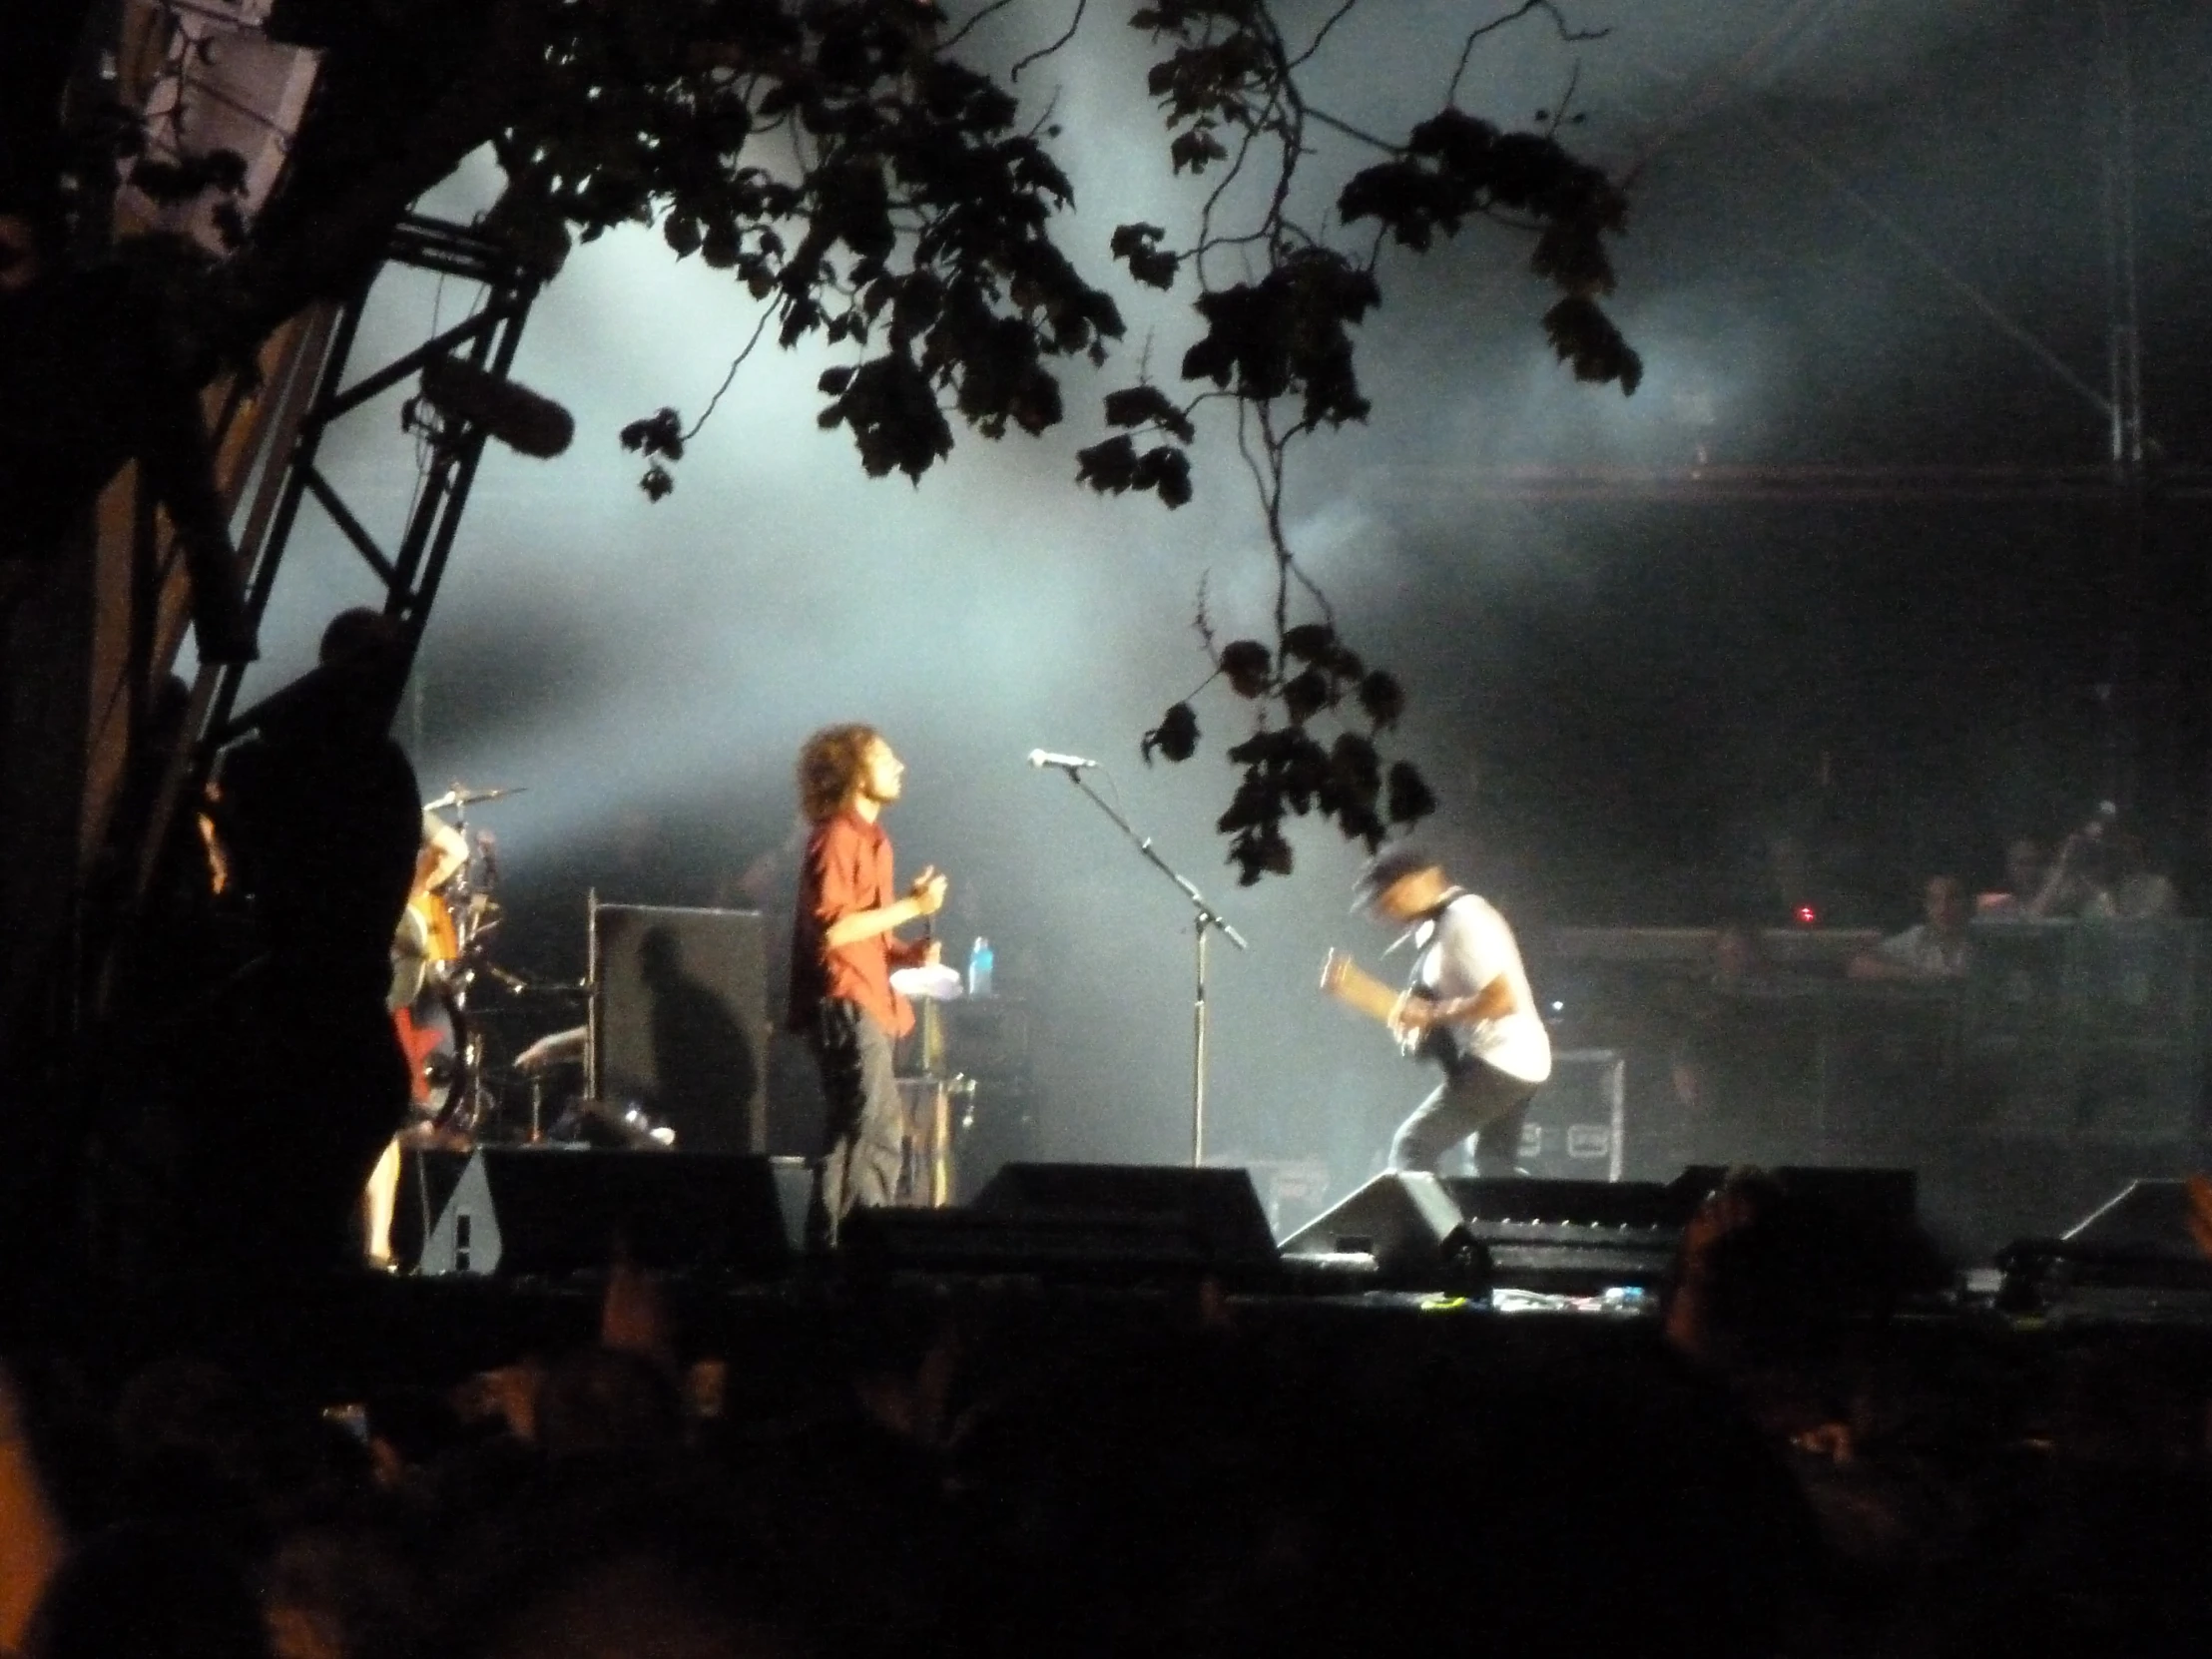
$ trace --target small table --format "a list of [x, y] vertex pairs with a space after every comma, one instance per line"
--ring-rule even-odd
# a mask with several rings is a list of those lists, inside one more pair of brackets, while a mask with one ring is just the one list
[[952, 1203], [954, 1187], [955, 1103], [973, 1096], [974, 1080], [961, 1076], [923, 1075], [896, 1079], [904, 1123], [904, 1155], [896, 1202], [906, 1207], [945, 1207]]

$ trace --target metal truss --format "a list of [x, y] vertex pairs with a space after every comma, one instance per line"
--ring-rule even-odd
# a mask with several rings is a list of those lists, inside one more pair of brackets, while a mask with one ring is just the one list
[[[271, 456], [240, 552], [249, 576], [248, 605], [257, 624], [264, 615], [303, 504], [311, 498], [378, 578], [385, 592], [384, 613], [398, 626], [407, 663], [411, 663], [447, 565], [488, 434], [480, 424], [445, 413], [428, 437], [428, 464], [398, 540], [388, 551], [317, 465], [322, 442], [331, 427], [439, 358], [456, 357], [501, 379], [508, 375], [540, 283], [503, 246], [466, 228], [411, 215], [396, 226], [386, 261], [342, 306], [335, 319], [315, 394], [290, 439], [288, 453]], [[392, 265], [477, 282], [484, 290], [484, 302], [471, 316], [347, 384], [358, 327], [377, 274]], [[212, 678], [199, 731], [201, 753], [212, 754], [253, 726], [264, 704], [238, 711], [244, 664], [202, 670]]]

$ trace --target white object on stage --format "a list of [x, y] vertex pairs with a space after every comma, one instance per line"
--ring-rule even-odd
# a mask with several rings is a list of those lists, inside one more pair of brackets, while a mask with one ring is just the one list
[[949, 1000], [958, 998], [964, 993], [960, 974], [951, 966], [939, 963], [894, 970], [888, 977], [892, 989], [910, 998], [926, 1000]]

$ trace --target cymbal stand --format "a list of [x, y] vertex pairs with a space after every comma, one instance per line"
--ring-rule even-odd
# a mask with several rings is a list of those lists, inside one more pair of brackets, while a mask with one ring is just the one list
[[1208, 1025], [1208, 942], [1210, 933], [1217, 930], [1240, 950], [1249, 950], [1249, 941], [1210, 904], [1198, 887], [1169, 864], [1156, 850], [1151, 838], [1140, 834], [1123, 815], [1090, 787], [1078, 766], [1068, 764], [1061, 767], [1071, 783], [1114, 823], [1147, 861], [1175, 884], [1192, 906], [1195, 955], [1195, 983], [1193, 1007], [1192, 1167], [1204, 1166]]

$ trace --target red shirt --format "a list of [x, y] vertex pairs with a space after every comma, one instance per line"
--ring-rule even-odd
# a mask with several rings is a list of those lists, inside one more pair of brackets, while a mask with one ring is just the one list
[[917, 963], [924, 947], [896, 939], [888, 930], [832, 949], [823, 941], [828, 928], [845, 915], [887, 906], [901, 896], [894, 887], [892, 846], [884, 830], [846, 808], [814, 828], [802, 862], [794, 925], [788, 1026], [794, 1030], [812, 1030], [821, 1002], [834, 998], [854, 1002], [893, 1037], [904, 1035], [914, 1023], [910, 1004], [889, 985], [889, 968]]

